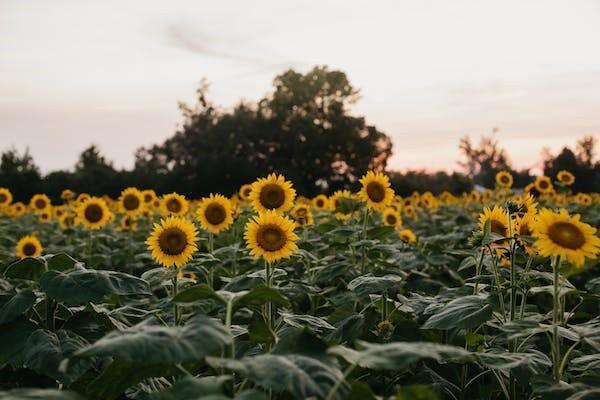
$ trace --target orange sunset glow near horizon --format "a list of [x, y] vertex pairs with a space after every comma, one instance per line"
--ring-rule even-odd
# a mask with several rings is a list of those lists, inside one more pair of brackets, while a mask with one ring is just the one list
[[600, 9], [599, 1], [266, 1], [247, 2], [225, 1], [34, 1], [0, 0], [0, 151], [10, 148], [28, 149], [43, 172], [72, 168], [80, 152], [91, 144], [97, 144], [104, 155], [119, 167], [132, 167], [136, 148], [162, 142], [175, 132], [182, 119], [177, 102], [194, 103], [195, 90], [203, 77], [210, 83], [210, 99], [224, 107], [232, 107], [241, 100], [256, 101], [270, 92], [274, 76], [289, 68], [305, 71], [319, 64], [344, 71], [362, 96], [351, 110], [391, 137], [395, 148], [387, 166], [392, 169], [458, 170], [459, 138], [469, 134], [473, 140], [493, 132], [500, 145], [507, 150], [515, 168], [537, 168], [542, 147], [556, 153], [565, 145], [572, 147], [584, 135], [600, 136], [600, 53], [598, 49]]

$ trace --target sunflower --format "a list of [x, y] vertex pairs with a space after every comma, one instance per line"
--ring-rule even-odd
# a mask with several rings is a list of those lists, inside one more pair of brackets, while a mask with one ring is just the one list
[[382, 220], [385, 226], [399, 227], [402, 223], [401, 217], [398, 211], [394, 210], [394, 209], [390, 207], [385, 209], [382, 213]]
[[145, 209], [148, 210], [152, 208], [153, 201], [157, 199], [157, 196], [154, 190], [149, 189], [141, 191], [142, 195], [143, 201], [145, 205]]
[[67, 210], [66, 206], [62, 205], [64, 206], [56, 206], [52, 208], [53, 217], [58, 220], [63, 214], [67, 212]]
[[25, 214], [26, 210], [26, 206], [21, 202], [17, 202], [12, 204], [11, 203], [10, 210], [13, 217], [17, 217], [22, 215]]
[[588, 206], [592, 204], [592, 198], [589, 194], [583, 193], [578, 193], [575, 199], [576, 199], [577, 203], [581, 204], [582, 205]]
[[83, 224], [86, 228], [94, 230], [100, 229], [106, 225], [110, 220], [111, 212], [103, 199], [95, 197], [90, 197], [82, 202], [77, 208], [77, 222]]
[[311, 202], [313, 207], [318, 211], [323, 211], [328, 209], [332, 206], [330, 202], [330, 200], [327, 196], [323, 194], [320, 194], [313, 198]]
[[501, 188], [508, 189], [512, 187], [513, 183], [513, 176], [507, 171], [501, 171], [496, 174], [495, 179], [497, 186]]
[[537, 176], [534, 182], [535, 189], [540, 193], [542, 194], [551, 192], [553, 190], [553, 186], [550, 178], [546, 176]]
[[120, 220], [119, 223], [120, 230], [125, 231], [132, 231], [136, 230], [137, 226], [137, 222], [135, 218], [128, 215], [123, 215]]
[[90, 194], [86, 193], [79, 193], [76, 198], [76, 202], [81, 203], [86, 200], [90, 198], [91, 196]]
[[292, 219], [300, 226], [312, 225], [314, 222], [313, 216], [309, 206], [305, 204], [298, 204], [292, 208], [290, 214]]
[[266, 178], [261, 178], [252, 184], [252, 190], [250, 196], [250, 200], [254, 209], [260, 213], [272, 210], [281, 213], [291, 209], [297, 192], [292, 188], [292, 184], [281, 175], [271, 174]]
[[36, 212], [41, 212], [46, 210], [51, 206], [51, 202], [49, 198], [44, 194], [36, 194], [31, 198], [30, 203], [30, 208]]
[[50, 209], [48, 209], [43, 211], [38, 214], [39, 221], [45, 223], [50, 222], [52, 218], [52, 210]]
[[399, 237], [404, 243], [411, 244], [415, 243], [417, 240], [417, 238], [413, 231], [409, 229], [402, 229], [398, 234]]
[[196, 228], [193, 223], [183, 218], [174, 216], [170, 216], [165, 219], [162, 219], [160, 224], [154, 224], [154, 228], [146, 241], [147, 246], [156, 262], [166, 267], [180, 267], [189, 261], [197, 250], [196, 242], [197, 240], [197, 233]]
[[557, 180], [562, 184], [566, 186], [570, 186], [575, 182], [575, 178], [573, 174], [568, 171], [564, 170], [562, 170], [558, 172], [557, 176]]
[[473, 191], [469, 194], [468, 201], [472, 203], [477, 203], [481, 201], [483, 196], [478, 192], [477, 191]]
[[131, 217], [135, 217], [141, 214], [144, 210], [145, 206], [144, 197], [141, 191], [136, 188], [130, 187], [122, 191], [118, 200], [119, 204], [119, 208], [125, 213]]
[[340, 202], [344, 199], [351, 200], [353, 197], [352, 193], [348, 190], [339, 190], [334, 192], [332, 196], [329, 198], [330, 206], [335, 213], [335, 217], [339, 220], [344, 220], [348, 219], [351, 215], [351, 213], [347, 213], [341, 212], [340, 208], [342, 203]]
[[[515, 221], [515, 231], [519, 237], [524, 237], [522, 236], [528, 237], [533, 235], [532, 225], [536, 218], [535, 214], [527, 213], [523, 217], [519, 218]], [[520, 241], [528, 254], [533, 254], [535, 249], [523, 240], [520, 240]]]
[[22, 259], [28, 257], [38, 257], [42, 254], [43, 248], [39, 240], [36, 236], [32, 235], [27, 235], [20, 238], [16, 246], [16, 256]]
[[479, 226], [481, 231], [483, 231], [486, 223], [489, 222], [490, 230], [491, 232], [503, 237], [508, 237], [512, 234], [509, 230], [510, 225], [509, 222], [509, 217], [507, 213], [502, 207], [495, 206], [491, 209], [485, 206], [483, 213], [479, 217]]
[[230, 200], [219, 194], [215, 195], [211, 194], [210, 197], [202, 199], [197, 209], [196, 216], [202, 228], [214, 234], [218, 234], [228, 228], [233, 222], [233, 208]]
[[73, 199], [74, 197], [75, 196], [73, 191], [69, 189], [66, 189], [61, 192], [61, 199], [64, 201], [68, 201]]
[[70, 213], [64, 213], [59, 219], [59, 224], [60, 228], [64, 230], [72, 227], [76, 224], [76, 220], [74, 216]]
[[177, 193], [172, 193], [163, 196], [160, 207], [161, 209], [161, 213], [165, 216], [173, 215], [176, 216], [182, 216], [186, 215], [189, 209], [189, 203], [184, 196]]
[[517, 215], [522, 217], [524, 215], [529, 214], [533, 214], [533, 215], [537, 214], [537, 204], [535, 200], [532, 195], [527, 193], [522, 196], [515, 198], [517, 203], [518, 207]]
[[13, 196], [10, 190], [6, 188], [2, 187], [0, 187], [0, 209], [1, 209], [8, 206], [12, 203], [13, 197]]
[[252, 190], [252, 185], [250, 184], [245, 184], [241, 186], [239, 190], [239, 194], [240, 198], [244, 201], [250, 201], [250, 197]]
[[246, 224], [244, 237], [251, 255], [258, 258], [263, 258], [266, 262], [271, 263], [281, 259], [290, 257], [297, 249], [296, 241], [299, 237], [293, 232], [297, 224], [290, 219], [273, 211], [267, 211], [254, 217]]
[[596, 229], [589, 225], [580, 221], [580, 215], [569, 216], [567, 210], [561, 209], [558, 213], [548, 209], [542, 209], [538, 215], [538, 217], [532, 224], [533, 235], [536, 239], [534, 245], [540, 255], [547, 257], [561, 257], [577, 267], [583, 266], [586, 258], [595, 258], [600, 252], [600, 239], [595, 235]]
[[361, 178], [360, 182], [362, 187], [358, 194], [359, 198], [370, 208], [382, 210], [389, 206], [394, 198], [394, 191], [390, 187], [389, 177], [379, 172], [375, 173], [370, 170], [366, 175]]
[[412, 205], [405, 205], [403, 208], [403, 213], [410, 218], [414, 220], [416, 220], [418, 217], [416, 208]]

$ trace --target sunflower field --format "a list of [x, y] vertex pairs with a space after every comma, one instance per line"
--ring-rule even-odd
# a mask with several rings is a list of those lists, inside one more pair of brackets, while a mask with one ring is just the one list
[[297, 194], [292, 183], [276, 173], [244, 186], [232, 197], [215, 194], [202, 199], [187, 199], [176, 192], [159, 196], [152, 190], [126, 188], [117, 200], [64, 190], [60, 204], [53, 204], [45, 194], [36, 194], [27, 204], [14, 201], [10, 188], [0, 188], [0, 399], [107, 400], [250, 399], [427, 399], [600, 399], [600, 277], [597, 257], [600, 253], [600, 194], [572, 193], [573, 175], [563, 170], [555, 177], [540, 176], [523, 191], [512, 189], [513, 177], [507, 172], [497, 173], [495, 190], [453, 194], [414, 193], [406, 198], [395, 195], [385, 174], [370, 171], [361, 180], [357, 192], [345, 190], [309, 199]]

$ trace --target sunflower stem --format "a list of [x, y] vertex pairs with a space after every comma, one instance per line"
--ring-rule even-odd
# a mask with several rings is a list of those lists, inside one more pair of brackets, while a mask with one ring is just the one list
[[558, 330], [559, 320], [560, 322], [559, 313], [559, 309], [561, 308], [560, 301], [560, 278], [559, 274], [560, 266], [560, 256], [556, 256], [552, 262], [553, 274], [553, 341], [553, 375], [555, 382], [559, 382], [561, 378], [560, 364], [561, 360], [560, 351], [561, 353]]
[[[269, 300], [265, 305], [265, 315], [269, 329], [272, 333], [274, 328], [273, 326], [272, 313], [272, 304]], [[273, 267], [270, 262], [265, 261], [265, 274], [266, 286], [270, 289], [272, 286], [272, 281]], [[271, 349], [271, 345], [269, 342], [267, 345], [267, 350], [269, 353]]]
[[[179, 325], [179, 309], [177, 303], [173, 301], [173, 307], [174, 323], [175, 326]], [[172, 280], [173, 288], [173, 300], [174, 300], [177, 295], [178, 293], [178, 270]]]
[[369, 214], [369, 209], [367, 206], [364, 216], [362, 234], [362, 238], [363, 242], [361, 247], [362, 247], [361, 273], [362, 274], [364, 275], [365, 273], [366, 253], [366, 249], [364, 241], [367, 239], [367, 225]]

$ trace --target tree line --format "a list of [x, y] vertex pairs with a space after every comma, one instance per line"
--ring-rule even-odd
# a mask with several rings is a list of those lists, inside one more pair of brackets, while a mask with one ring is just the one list
[[[355, 189], [361, 176], [368, 170], [385, 171], [392, 152], [392, 139], [373, 125], [368, 124], [363, 117], [352, 115], [349, 108], [360, 98], [359, 90], [352, 86], [345, 73], [318, 65], [306, 73], [288, 70], [275, 77], [271, 93], [255, 103], [241, 102], [231, 110], [223, 109], [208, 100], [208, 84], [202, 83], [197, 91], [197, 103], [193, 105], [179, 104], [184, 123], [173, 135], [162, 143], [140, 148], [135, 154], [135, 163], [132, 169], [118, 169], [93, 145], [83, 151], [73, 169], [56, 171], [43, 175], [30, 154], [7, 149], [0, 156], [0, 186], [9, 187], [17, 200], [27, 201], [33, 194], [43, 192], [57, 200], [64, 188], [96, 195], [106, 194], [117, 196], [124, 187], [154, 188], [158, 193], [178, 192], [194, 199], [212, 193], [234, 194], [239, 187], [271, 172], [281, 173], [293, 182], [299, 193], [309, 196], [345, 188]], [[457, 194], [472, 190], [474, 184], [493, 187], [495, 172], [508, 169], [515, 177], [517, 186], [523, 186], [533, 179], [528, 171], [515, 171], [511, 166], [507, 154], [492, 137], [483, 137], [479, 144], [474, 144], [467, 136], [460, 141], [462, 173], [410, 171], [404, 173], [388, 171], [395, 191], [403, 196], [415, 191], [450, 192]], [[547, 174], [554, 175], [557, 170], [567, 169], [576, 175], [576, 191], [600, 191], [600, 164], [593, 158], [596, 142], [592, 136], [580, 140], [576, 151], [566, 148], [556, 156], [546, 153], [543, 167]]]

